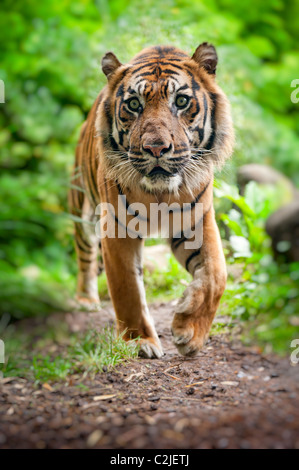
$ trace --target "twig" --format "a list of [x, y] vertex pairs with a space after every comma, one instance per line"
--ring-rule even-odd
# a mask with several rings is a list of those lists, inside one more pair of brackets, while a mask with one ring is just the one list
[[183, 380], [179, 378], [170, 374], [168, 374], [168, 371], [172, 369], [180, 366], [183, 362], [180, 363], [180, 364], [170, 367], [163, 371], [162, 372], [167, 376], [172, 378], [173, 379], [180, 381], [181, 381]]
[[200, 381], [200, 382], [193, 383], [188, 385], [185, 385], [185, 387], [191, 387], [196, 385], [200, 385], [204, 383], [204, 381]]

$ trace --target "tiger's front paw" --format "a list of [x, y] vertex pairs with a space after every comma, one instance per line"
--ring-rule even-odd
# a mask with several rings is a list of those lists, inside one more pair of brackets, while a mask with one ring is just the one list
[[194, 280], [186, 289], [182, 297], [179, 301], [175, 309], [175, 313], [172, 324], [172, 329], [173, 341], [179, 352], [185, 356], [194, 356], [201, 350], [208, 336], [210, 327], [215, 311], [211, 306], [210, 299], [206, 291], [205, 293], [202, 287], [202, 281], [200, 278]]
[[204, 344], [208, 337], [210, 328], [210, 321], [204, 318], [200, 317], [196, 317], [180, 313], [176, 313], [174, 317], [172, 325], [172, 329], [173, 341], [178, 350], [182, 355], [187, 356], [195, 356], [202, 348]]
[[186, 289], [182, 297], [177, 304], [172, 324], [173, 341], [179, 352], [185, 356], [194, 356], [201, 350], [209, 335], [209, 331], [225, 287], [226, 277], [226, 270], [218, 270], [216, 274], [208, 274], [201, 268], [194, 274], [194, 279]]
[[158, 338], [157, 339], [151, 338], [141, 338], [139, 341], [140, 348], [139, 352], [139, 356], [145, 358], [161, 358], [164, 354], [161, 344]]

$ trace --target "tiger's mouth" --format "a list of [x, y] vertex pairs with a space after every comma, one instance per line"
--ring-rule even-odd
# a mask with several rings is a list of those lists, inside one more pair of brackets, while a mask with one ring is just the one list
[[165, 176], [170, 177], [175, 175], [175, 173], [172, 173], [166, 170], [160, 166], [158, 165], [156, 165], [147, 175], [147, 177], [151, 178], [155, 176]]

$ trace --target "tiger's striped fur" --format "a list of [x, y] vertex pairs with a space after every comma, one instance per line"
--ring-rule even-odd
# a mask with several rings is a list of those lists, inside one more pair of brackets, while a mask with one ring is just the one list
[[[159, 46], [147, 48], [134, 57], [130, 63], [123, 66], [112, 52], [107, 53], [102, 60], [102, 68], [108, 79], [108, 83], [98, 96], [82, 128], [76, 152], [75, 172], [69, 198], [72, 213], [88, 222], [95, 220], [95, 207], [101, 202], [111, 202], [116, 210], [113, 222], [117, 226], [117, 201], [120, 194], [125, 195], [129, 203], [142, 202], [148, 210], [152, 202], [179, 203], [182, 208], [184, 203], [191, 202], [191, 227], [203, 226], [203, 246], [194, 250], [186, 250], [184, 246], [185, 238], [170, 234], [169, 242], [176, 258], [193, 276], [193, 280], [177, 305], [172, 325], [173, 339], [179, 351], [185, 355], [195, 355], [204, 344], [226, 283], [226, 267], [218, 229], [215, 221], [213, 205], [213, 168], [220, 165], [232, 154], [233, 138], [233, 129], [229, 105], [224, 93], [215, 82], [217, 59], [216, 51], [212, 45], [203, 42], [196, 50], [191, 58], [184, 52], [171, 46]], [[141, 352], [147, 357], [161, 357], [162, 348], [146, 304], [142, 275], [142, 237], [126, 238], [102, 238], [100, 245], [100, 254], [103, 258], [110, 293], [117, 317], [118, 330], [124, 331], [127, 339], [140, 336]], [[99, 244], [92, 225], [79, 222], [75, 223], [75, 239], [79, 270], [78, 279], [78, 296], [82, 301], [98, 302], [97, 277], [99, 270]], [[196, 221], [193, 208], [197, 202], [203, 203], [203, 218]]]

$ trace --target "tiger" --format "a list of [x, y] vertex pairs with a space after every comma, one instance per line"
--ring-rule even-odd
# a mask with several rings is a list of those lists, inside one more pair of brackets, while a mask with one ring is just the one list
[[164, 355], [160, 340], [147, 305], [143, 277], [143, 236], [130, 236], [128, 225], [124, 225], [125, 234], [121, 237], [98, 237], [95, 233], [96, 209], [101, 202], [112, 205], [116, 211], [106, 214], [105, 220], [119, 228], [118, 205], [119, 196], [125, 196], [127, 206], [142, 202], [147, 209], [154, 203], [176, 203], [182, 209], [188, 204], [192, 215], [197, 203], [201, 204], [202, 212], [198, 221], [191, 217], [191, 229], [202, 230], [203, 244], [192, 249], [185, 249], [186, 236], [169, 233], [167, 240], [176, 259], [193, 277], [174, 307], [171, 329], [172, 339], [179, 353], [185, 356], [195, 356], [201, 350], [209, 336], [210, 329], [227, 281], [226, 264], [213, 203], [214, 168], [221, 167], [233, 152], [234, 132], [230, 104], [225, 94], [216, 82], [217, 52], [212, 44], [205, 42], [198, 46], [192, 56], [176, 47], [159, 45], [145, 48], [126, 64], [122, 64], [113, 52], [107, 52], [101, 60], [102, 71], [107, 78], [107, 83], [98, 95], [81, 129], [76, 152], [72, 186], [69, 192], [70, 210], [74, 217], [74, 235], [78, 266], [77, 299], [87, 304], [99, 304], [97, 276], [105, 269], [109, 292], [116, 316], [117, 331], [126, 341], [137, 340], [141, 357], [160, 358]]

